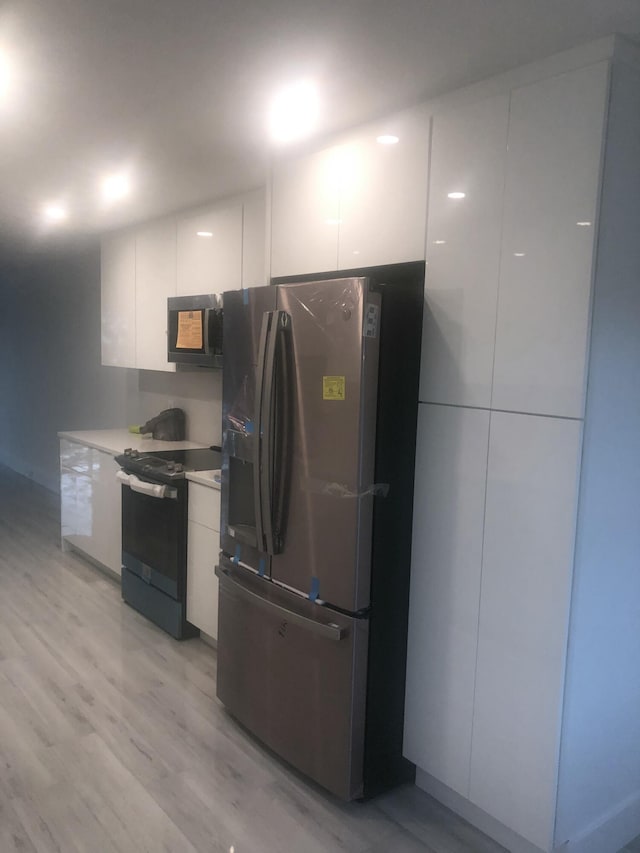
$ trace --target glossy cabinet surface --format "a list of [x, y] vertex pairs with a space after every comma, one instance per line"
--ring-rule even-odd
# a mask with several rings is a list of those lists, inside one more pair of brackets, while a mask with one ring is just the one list
[[592, 266], [608, 82], [608, 63], [604, 62], [514, 90], [511, 97], [501, 265], [492, 407], [507, 410], [572, 417], [583, 417], [586, 361], [591, 296]]
[[[417, 109], [409, 113], [367, 127], [340, 149], [338, 155], [342, 160], [340, 190], [338, 269], [345, 269], [424, 259], [429, 150], [429, 115], [424, 109]], [[383, 134], [397, 136], [396, 144], [380, 144], [376, 139]]]
[[177, 278], [176, 291], [178, 295], [190, 295], [220, 293], [226, 290], [240, 289], [242, 280], [242, 202], [236, 201], [229, 203], [218, 203], [180, 216], [177, 221]]
[[478, 649], [471, 760], [470, 801], [543, 850], [549, 847], [553, 826], [565, 658], [569, 620], [578, 478], [582, 428], [580, 421], [496, 412], [491, 413]]
[[422, 404], [419, 408], [414, 509], [404, 748], [407, 757], [463, 796], [468, 795], [482, 554], [489, 420], [488, 411]]
[[220, 493], [218, 489], [197, 484], [191, 481], [188, 486], [189, 490], [187, 566], [187, 619], [211, 638], [217, 639], [218, 611], [218, 580], [214, 570], [218, 559], [220, 539], [219, 529], [220, 523]]
[[168, 371], [175, 371], [175, 365], [167, 362], [167, 298], [176, 294], [176, 226], [174, 221], [168, 220], [142, 227], [136, 231], [136, 271], [135, 294], [136, 322], [136, 366], [141, 369]]
[[61, 532], [63, 544], [73, 546], [118, 575], [121, 571], [121, 485], [115, 478], [118, 467], [112, 455], [91, 447], [62, 439], [60, 445]]
[[[429, 143], [429, 115], [422, 107], [405, 114], [361, 129], [344, 141], [327, 149], [290, 161], [279, 162], [273, 167], [271, 195], [271, 276], [278, 276], [346, 269], [423, 259], [424, 250]], [[382, 134], [398, 136], [398, 144], [384, 145], [375, 141]]]
[[[420, 387], [420, 401], [490, 407], [496, 323], [509, 98], [507, 93], [478, 102], [436, 114], [433, 120], [427, 241], [427, 261]], [[465, 192], [463, 199], [449, 198], [451, 192]]]
[[338, 229], [340, 222], [340, 186], [345, 178], [343, 152], [342, 148], [336, 147], [301, 158], [276, 164], [273, 170], [271, 193], [271, 276], [275, 277], [308, 272], [319, 272], [337, 269], [338, 263]]
[[130, 232], [103, 237], [101, 249], [101, 358], [104, 365], [127, 367], [135, 367], [136, 356], [135, 323], [135, 274], [136, 254], [135, 235]]

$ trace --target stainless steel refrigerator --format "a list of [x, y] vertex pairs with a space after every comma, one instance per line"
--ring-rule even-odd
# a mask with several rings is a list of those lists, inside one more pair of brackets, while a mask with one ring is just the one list
[[414, 451], [423, 274], [423, 264], [406, 264], [330, 280], [289, 282], [224, 294], [223, 442], [221, 532], [217, 694], [232, 715], [277, 754], [342, 799], [360, 798], [412, 777], [413, 768], [401, 755]]

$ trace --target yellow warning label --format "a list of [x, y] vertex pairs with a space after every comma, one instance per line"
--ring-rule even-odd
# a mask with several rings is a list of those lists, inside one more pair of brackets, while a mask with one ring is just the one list
[[345, 376], [323, 376], [323, 400], [345, 400], [346, 394], [346, 380]]

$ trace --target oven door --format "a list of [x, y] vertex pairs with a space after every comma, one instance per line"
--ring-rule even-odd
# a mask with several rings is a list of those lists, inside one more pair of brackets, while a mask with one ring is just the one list
[[170, 487], [163, 487], [133, 475], [122, 479], [122, 556], [123, 566], [143, 580], [178, 601], [183, 601], [185, 592], [186, 545], [187, 515], [186, 482]]

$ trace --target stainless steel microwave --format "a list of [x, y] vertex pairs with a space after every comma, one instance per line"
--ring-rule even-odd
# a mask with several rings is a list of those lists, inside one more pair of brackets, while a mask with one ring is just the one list
[[222, 296], [215, 294], [174, 297], [168, 298], [168, 362], [211, 367], [222, 367], [222, 345], [223, 323]]

